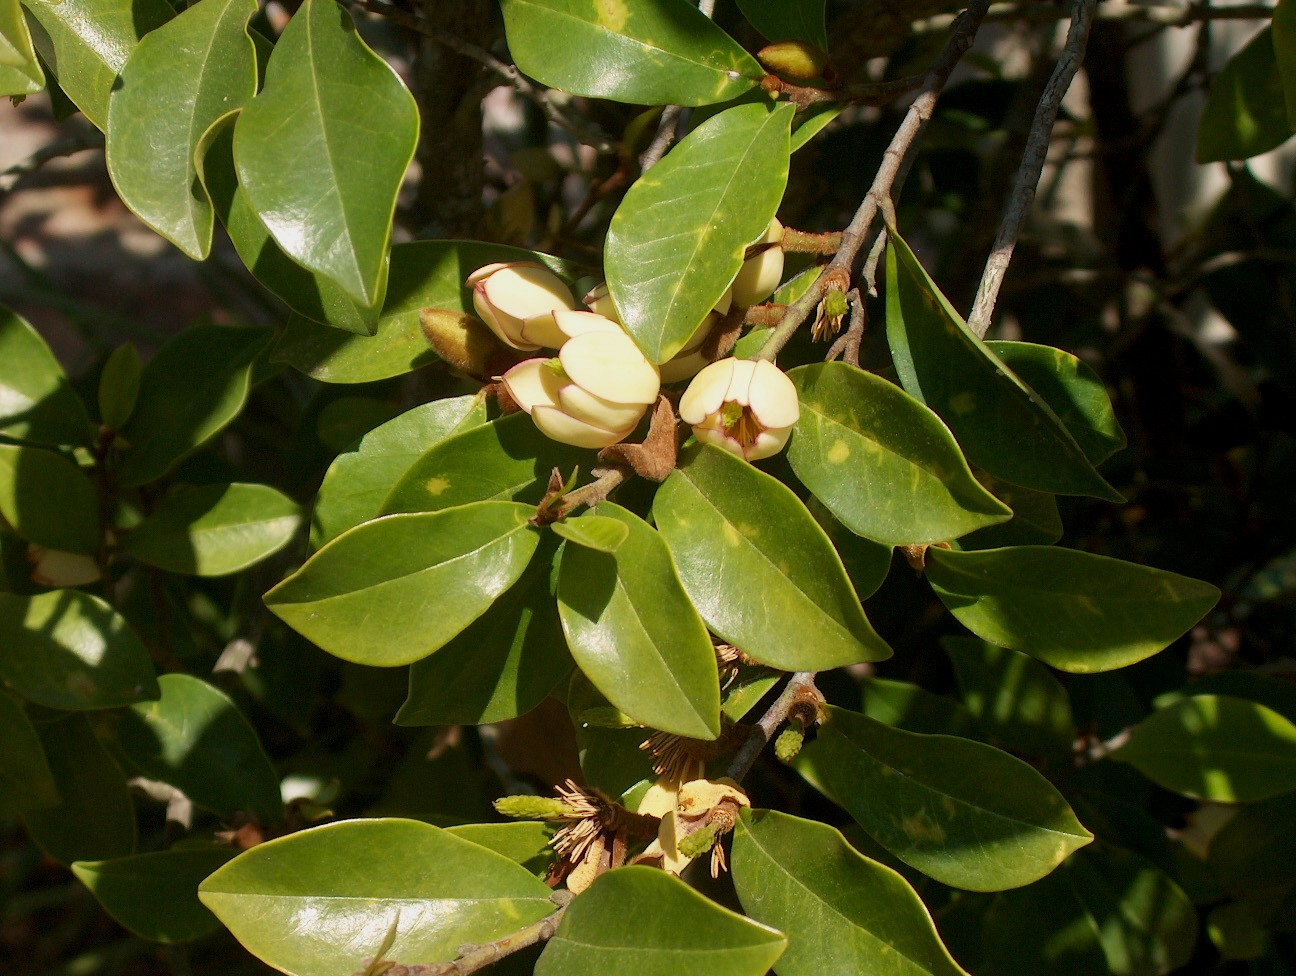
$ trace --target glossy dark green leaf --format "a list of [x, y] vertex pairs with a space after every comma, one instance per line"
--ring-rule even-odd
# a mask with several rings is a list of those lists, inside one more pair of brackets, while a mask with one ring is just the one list
[[859, 679], [861, 703], [860, 712], [868, 717], [888, 725], [914, 733], [951, 735], [980, 739], [985, 738], [975, 718], [958, 702], [950, 698], [930, 692], [915, 684], [889, 679], [867, 676]]
[[1045, 401], [1073, 437], [1091, 463], [1095, 466], [1126, 446], [1126, 437], [1117, 419], [1102, 380], [1088, 364], [1066, 351], [1049, 346], [1025, 342], [993, 340], [984, 343], [1009, 369]]
[[952, 434], [933, 412], [888, 381], [842, 362], [803, 366], [787, 374], [797, 386], [801, 409], [787, 457], [798, 478], [854, 533], [890, 545], [934, 544], [1010, 518], [1011, 510], [977, 483]]
[[85, 715], [72, 715], [60, 720], [38, 725], [37, 730], [62, 804], [22, 815], [29, 835], [45, 853], [58, 862], [68, 864], [80, 860], [97, 860], [128, 856], [134, 852], [136, 833], [135, 811], [125, 776], [93, 732]]
[[274, 351], [273, 357], [324, 383], [365, 383], [403, 374], [436, 360], [419, 326], [419, 311], [427, 306], [475, 314], [470, 291], [464, 284], [470, 273], [492, 262], [523, 260], [539, 261], [570, 282], [573, 268], [558, 258], [509, 246], [470, 241], [427, 241], [397, 244], [391, 248], [391, 267], [383, 308], [373, 336], [349, 335], [309, 320], [309, 310], [298, 300], [289, 301], [301, 314], [292, 316]]
[[791, 134], [790, 149], [794, 154], [806, 145], [820, 132], [835, 120], [843, 110], [843, 105], [830, 102], [823, 102], [815, 105], [800, 114], [800, 118], [795, 121]]
[[1287, 140], [1293, 132], [1283, 96], [1283, 79], [1275, 54], [1275, 34], [1267, 26], [1230, 59], [1212, 80], [1198, 130], [1196, 159], [1199, 163], [1246, 159], [1269, 151]]
[[1063, 528], [1056, 496], [1003, 482], [982, 472], [979, 479], [988, 490], [1012, 509], [1013, 517], [1007, 522], [983, 528], [951, 542], [953, 548], [964, 550], [995, 548], [1019, 545], [1050, 545], [1061, 539]]
[[629, 189], [612, 219], [603, 252], [607, 283], [624, 326], [649, 358], [661, 364], [685, 346], [731, 283], [743, 263], [745, 248], [763, 236], [782, 199], [788, 176], [790, 105], [744, 104], [725, 110], [699, 126]]
[[410, 665], [408, 698], [394, 719], [400, 725], [483, 724], [511, 719], [534, 708], [571, 672], [572, 662], [557, 612], [555, 552], [555, 541], [542, 539], [539, 548], [519, 580], [494, 602], [490, 610], [436, 652]]
[[1296, 120], [1296, 9], [1290, 0], [1277, 0], [1272, 21], [1272, 45], [1281, 79], [1288, 120]]
[[518, 821], [506, 823], [463, 824], [446, 828], [447, 833], [487, 848], [522, 866], [543, 881], [555, 856], [549, 845], [556, 827], [547, 823], [532, 821]]
[[942, 601], [960, 622], [983, 640], [1024, 652], [1062, 670], [1084, 674], [1128, 666], [1163, 649], [1193, 626], [1219, 599], [1219, 591], [1211, 584], [1154, 568], [1072, 550], [1043, 546], [1025, 546], [972, 552], [929, 549], [925, 575]]
[[144, 35], [169, 21], [176, 13], [166, 0], [22, 0], [34, 19], [33, 38], [36, 51], [58, 81], [59, 87], [97, 128], [106, 129], [110, 93], [133, 48]]
[[1209, 847], [1209, 862], [1225, 889], [1239, 897], [1252, 893], [1280, 889], [1296, 883], [1296, 831], [1291, 830], [1296, 818], [1296, 791], [1247, 804], [1239, 808], [1211, 840]]
[[142, 561], [174, 573], [204, 576], [224, 576], [252, 566], [286, 546], [302, 521], [298, 504], [265, 484], [208, 484], [191, 488], [165, 498], [125, 539], [122, 551]]
[[24, 697], [51, 708], [78, 710], [111, 708], [156, 698], [159, 692], [149, 654], [119, 613], [100, 598], [75, 590], [56, 590], [28, 597], [0, 592], [0, 675]]
[[1089, 495], [1118, 502], [1124, 499], [1103, 480], [1046, 400], [1020, 380], [970, 329], [937, 288], [907, 244], [892, 230], [887, 251], [887, 337], [904, 390], [934, 410], [952, 430], [969, 461], [1005, 481], [1051, 493]]
[[331, 279], [308, 270], [284, 253], [252, 206], [239, 182], [233, 155], [234, 131], [240, 112], [236, 110], [218, 119], [203, 136], [195, 153], [199, 176], [215, 211], [241, 260], [258, 281], [283, 301], [299, 316], [346, 332], [369, 336], [375, 333], [381, 310], [381, 297], [385, 292], [390, 261], [384, 262], [378, 285], [379, 300], [373, 305], [360, 304]]
[[1223, 802], [1250, 802], [1296, 790], [1296, 724], [1260, 704], [1220, 695], [1202, 695], [1184, 699], [1156, 712], [1132, 728], [1128, 740], [1111, 754], [1113, 758], [1130, 763], [1160, 785], [1185, 795]]
[[94, 895], [106, 912], [125, 928], [144, 938], [163, 943], [185, 942], [208, 934], [221, 928], [219, 920], [199, 902], [197, 893], [200, 882], [235, 855], [235, 849], [223, 846], [177, 848], [110, 860], [78, 861], [72, 865], [72, 872]]
[[102, 423], [113, 430], [119, 429], [126, 423], [134, 409], [138, 396], [141, 373], [141, 366], [138, 354], [133, 344], [126, 343], [113, 350], [106, 361], [100, 376], [97, 392], [97, 399]]
[[720, 696], [714, 651], [706, 628], [688, 600], [662, 537], [644, 521], [618, 505], [602, 503], [598, 514], [615, 519], [627, 527], [627, 537], [613, 554], [569, 543], [564, 547], [558, 590], [559, 610], [569, 646], [578, 667], [614, 706], [646, 726], [693, 738], [713, 739], [720, 734]]
[[312, 523], [311, 543], [317, 548], [346, 530], [380, 514], [384, 501], [394, 485], [416, 460], [436, 444], [456, 434], [487, 422], [484, 397], [464, 396], [433, 401], [406, 412], [367, 433], [349, 450], [339, 455], [330, 466], [316, 495]]
[[851, 582], [861, 600], [866, 600], [878, 590], [890, 571], [893, 553], [892, 547], [868, 540], [851, 532], [813, 495], [803, 498], [807, 509], [828, 536], [842, 561]]
[[972, 638], [945, 637], [940, 641], [954, 666], [964, 705], [982, 727], [1008, 748], [1019, 754], [1039, 756], [1061, 763], [1070, 761], [1075, 733], [1069, 700], [1065, 689], [1049, 670], [1025, 654]]
[[30, 34], [19, 0], [0, 0], [0, 97], [23, 96], [41, 91], [45, 84], [44, 72], [37, 61]]
[[167, 342], [143, 369], [136, 408], [121, 434], [125, 445], [116, 474], [124, 485], [139, 485], [160, 477], [179, 461], [212, 438], [241, 412], [249, 390], [253, 361], [271, 338], [268, 328], [197, 326], [186, 329]]
[[245, 27], [257, 8], [256, 0], [201, 0], [143, 38], [129, 56], [109, 99], [106, 156], [110, 175], [122, 201], [148, 225], [195, 260], [205, 259], [210, 251], [214, 220], [212, 203], [199, 179], [195, 155], [202, 137], [217, 119], [242, 106], [255, 95], [257, 84], [256, 51]]
[[890, 650], [870, 625], [830, 541], [795, 495], [782, 483], [745, 462], [712, 446], [686, 451], [681, 464], [657, 492], [653, 511], [658, 527], [670, 548], [686, 591], [710, 629], [758, 661], [785, 670], [820, 670], [889, 657]]
[[386, 259], [397, 192], [416, 145], [419, 119], [415, 101], [394, 71], [359, 39], [349, 13], [331, 0], [306, 0], [282, 33], [268, 62], [263, 90], [244, 109], [235, 128], [234, 156], [240, 182], [250, 203], [280, 247], [296, 262], [336, 282], [362, 305], [377, 304], [382, 267]]
[[411, 663], [442, 647], [480, 615], [520, 577], [537, 545], [540, 533], [527, 523], [534, 510], [525, 505], [500, 502], [482, 502], [438, 512], [393, 516], [365, 523], [335, 538], [265, 596], [266, 605], [290, 626], [328, 652], [357, 663], [386, 667]]
[[395, 960], [419, 960], [425, 964], [453, 959], [462, 943], [488, 943], [553, 913], [549, 888], [522, 867], [499, 854], [426, 823], [399, 819], [370, 819], [335, 823], [295, 833], [254, 847], [216, 871], [199, 888], [199, 898], [255, 956], [290, 976], [330, 976], [362, 970], [394, 927], [396, 936], [382, 956]]
[[1041, 973], [1102, 973], [1114, 976], [1165, 976], [1189, 961], [1196, 937], [1197, 919], [1191, 903], [1174, 881], [1138, 854], [1107, 845], [1096, 844], [1070, 856], [1057, 871], [1032, 886], [1000, 895], [985, 917], [984, 937], [987, 957], [977, 976], [1034, 976]]
[[49, 548], [90, 555], [96, 553], [102, 544], [98, 494], [89, 477], [63, 455], [42, 448], [0, 443], [0, 513], [17, 534], [29, 541]]
[[17, 439], [55, 446], [90, 444], [92, 428], [84, 407], [45, 342], [29, 323], [5, 307], [0, 306], [0, 434]]
[[130, 762], [144, 775], [176, 787], [196, 804], [229, 819], [237, 813], [252, 813], [262, 824], [277, 823], [284, 818], [278, 778], [250, 722], [224, 692], [197, 678], [183, 674], [167, 674], [158, 679], [162, 695], [156, 701], [134, 705], [124, 713], [117, 731], [122, 748]]
[[788, 948], [775, 967], [779, 976], [820, 976], [825, 973], [893, 973], [897, 976], [967, 976], [944, 947], [926, 907], [906, 881], [894, 871], [855, 852], [838, 831], [826, 825], [768, 810], [743, 810], [734, 833], [731, 870], [742, 907], [751, 918], [787, 933]]
[[805, 746], [796, 760], [797, 769], [832, 800], [845, 808], [878, 842], [907, 863], [944, 884], [977, 891], [991, 891], [1023, 886], [1048, 874], [1072, 852], [1093, 840], [1056, 789], [1031, 766], [986, 744], [948, 736], [929, 736], [901, 731], [852, 712], [828, 706], [828, 718], [814, 741]]
[[549, 942], [535, 970], [536, 976], [569, 976], [578, 972], [606, 976], [668, 976], [704, 972], [711, 976], [763, 976], [789, 944], [782, 934], [719, 906], [673, 876], [653, 868], [633, 866], [603, 874], [569, 906], [555, 936]]
[[799, 40], [811, 42], [826, 50], [828, 46], [825, 21], [825, 0], [738, 0], [738, 6], [744, 15], [768, 41]]
[[765, 72], [731, 37], [685, 0], [655, 0], [651, 3], [637, 3], [632, 0], [501, 0], [510, 53], [522, 71], [544, 84], [577, 95], [600, 97], [642, 105], [678, 104], [692, 106], [724, 102], [752, 88]]
[[435, 511], [476, 501], [499, 500], [539, 503], [547, 488], [550, 475], [555, 466], [564, 472], [594, 464], [592, 452], [550, 440], [536, 428], [527, 414], [518, 412], [462, 432], [433, 445], [407, 468], [383, 502], [383, 514]]
[[9, 817], [19, 812], [58, 805], [60, 798], [37, 732], [27, 717], [18, 701], [6, 694], [0, 693], [0, 817]]
[[628, 536], [629, 530], [625, 523], [611, 517], [589, 514], [553, 523], [551, 527], [555, 534], [577, 545], [607, 554], [615, 553]]

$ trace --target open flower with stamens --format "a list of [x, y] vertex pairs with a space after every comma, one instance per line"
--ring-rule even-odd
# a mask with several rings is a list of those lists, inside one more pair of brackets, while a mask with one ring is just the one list
[[711, 849], [713, 878], [724, 866], [723, 850], [717, 842], [722, 835], [732, 830], [737, 810], [751, 805], [748, 797], [735, 781], [725, 778], [713, 781], [700, 778], [681, 784], [663, 777], [651, 786], [641, 801], [637, 812], [661, 818], [658, 838], [648, 846], [638, 860], [660, 860], [662, 869], [678, 875], [694, 857]]
[[473, 306], [487, 326], [507, 345], [523, 351], [533, 351], [547, 344], [527, 337], [527, 325], [534, 319], [551, 314], [555, 309], [569, 310], [575, 305], [570, 290], [551, 270], [536, 262], [491, 263], [472, 273], [465, 284], [473, 289]]
[[712, 444], [750, 461], [770, 457], [783, 449], [799, 416], [799, 404], [795, 387], [784, 373], [767, 361], [740, 360], [729, 358], [711, 364], [698, 373], [681, 398], [679, 412], [681, 419], [690, 424], [699, 441]]
[[[554, 316], [571, 330], [587, 326], [591, 331], [579, 332], [564, 342], [557, 358], [528, 360], [509, 370], [501, 379], [512, 397], [532, 418], [538, 428], [549, 438], [579, 447], [604, 448], [622, 440], [633, 431], [647, 409], [656, 399], [661, 385], [658, 370], [618, 326], [592, 312]], [[598, 318], [612, 326], [610, 331], [597, 323]]]

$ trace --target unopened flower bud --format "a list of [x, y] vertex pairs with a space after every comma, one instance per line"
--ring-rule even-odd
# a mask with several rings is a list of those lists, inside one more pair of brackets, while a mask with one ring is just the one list
[[727, 289], [720, 299], [682, 349], [670, 360], [660, 366], [662, 383], [674, 383], [692, 377], [714, 360], [704, 355], [703, 350], [712, 331], [732, 306], [732, 289]]
[[616, 322], [621, 322], [606, 283], [601, 283], [592, 289], [583, 297], [582, 301], [590, 310]]
[[473, 290], [474, 307], [488, 327], [504, 342], [515, 349], [530, 351], [540, 348], [542, 344], [526, 338], [524, 333], [529, 320], [547, 315], [557, 309], [572, 309], [574, 302], [570, 291], [552, 271], [537, 262], [492, 263], [475, 271], [465, 283]]
[[660, 386], [658, 370], [620, 328], [613, 331], [597, 330], [578, 334], [564, 343], [557, 359], [529, 359], [505, 373], [502, 379], [511, 396], [547, 437], [579, 447], [602, 448], [621, 441], [633, 431], [649, 405], [655, 402]]
[[777, 367], [766, 361], [739, 360], [730, 358], [713, 363], [698, 373], [681, 398], [679, 412], [681, 419], [690, 424], [699, 441], [712, 444], [749, 461], [770, 457], [783, 449], [799, 416], [799, 405], [795, 386]]
[[797, 40], [786, 40], [769, 44], [756, 53], [757, 58], [768, 71], [788, 80], [796, 82], [807, 82], [820, 77], [829, 66], [829, 56], [823, 49], [809, 42]]
[[783, 225], [776, 218], [771, 221], [764, 234], [755, 245], [772, 245], [745, 260], [733, 282], [731, 290], [733, 303], [745, 307], [750, 307], [764, 301], [775, 291], [781, 280], [784, 267], [784, 257], [782, 245]]
[[487, 377], [517, 358], [517, 354], [503, 345], [481, 321], [470, 315], [449, 309], [424, 308], [420, 311], [419, 320], [421, 329], [432, 348], [442, 360], [465, 373], [477, 377]]

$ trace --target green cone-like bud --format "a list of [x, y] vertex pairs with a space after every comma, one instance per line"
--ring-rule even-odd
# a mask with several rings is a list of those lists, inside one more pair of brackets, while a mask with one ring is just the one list
[[680, 854], [689, 858], [696, 858], [709, 851], [716, 841], [719, 830], [719, 825], [710, 825], [680, 839], [677, 846]]
[[549, 820], [561, 819], [571, 811], [568, 805], [561, 799], [531, 795], [514, 795], [500, 798], [494, 801], [494, 807], [502, 815], [516, 819]]
[[789, 763], [797, 756], [801, 749], [804, 741], [804, 730], [797, 726], [793, 725], [782, 730], [775, 743], [775, 755], [778, 760], [785, 763]]

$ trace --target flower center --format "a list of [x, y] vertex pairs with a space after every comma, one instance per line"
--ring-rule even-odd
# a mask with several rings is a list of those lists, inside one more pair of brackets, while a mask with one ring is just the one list
[[729, 400], [722, 406], [721, 419], [726, 435], [732, 438], [745, 448], [752, 446], [765, 428], [756, 418], [750, 408]]

